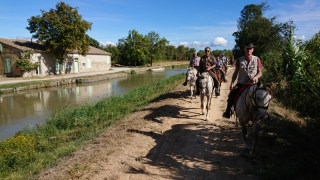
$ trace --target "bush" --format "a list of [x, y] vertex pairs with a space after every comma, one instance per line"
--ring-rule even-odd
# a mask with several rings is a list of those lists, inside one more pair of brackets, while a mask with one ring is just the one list
[[18, 136], [11, 138], [8, 139], [3, 142], [0, 142], [0, 152], [1, 150], [0, 161], [1, 167], [0, 172], [2, 172], [9, 169], [14, 169], [17, 167], [22, 166], [28, 164], [31, 160], [35, 158], [36, 152], [36, 138], [31, 135], [18, 135]]

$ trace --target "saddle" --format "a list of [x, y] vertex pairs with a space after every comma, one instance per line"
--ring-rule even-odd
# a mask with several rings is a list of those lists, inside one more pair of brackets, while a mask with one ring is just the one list
[[253, 82], [249, 81], [251, 82], [249, 82], [240, 89], [236, 95], [234, 99], [234, 106], [235, 106], [238, 99], [244, 90], [249, 87], [253, 85]]
[[208, 71], [209, 75], [213, 78], [217, 80], [218, 80], [217, 76], [216, 76], [215, 72], [211, 71]]

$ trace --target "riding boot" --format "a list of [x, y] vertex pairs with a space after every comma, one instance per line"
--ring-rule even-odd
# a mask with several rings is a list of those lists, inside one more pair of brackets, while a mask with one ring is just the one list
[[185, 82], [181, 85], [186, 86], [187, 84], [187, 79], [188, 77], [186, 73]]
[[227, 101], [227, 107], [224, 113], [223, 112], [223, 117], [228, 118], [230, 118], [231, 110], [233, 103], [233, 98], [231, 97], [229, 97]]

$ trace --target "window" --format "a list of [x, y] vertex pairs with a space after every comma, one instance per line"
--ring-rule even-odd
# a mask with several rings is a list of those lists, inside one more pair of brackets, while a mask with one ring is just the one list
[[109, 56], [105, 57], [107, 58], [107, 62], [106, 60], [107, 64], [109, 64], [111, 63], [111, 57]]
[[91, 68], [91, 59], [89, 58], [87, 58], [87, 68]]

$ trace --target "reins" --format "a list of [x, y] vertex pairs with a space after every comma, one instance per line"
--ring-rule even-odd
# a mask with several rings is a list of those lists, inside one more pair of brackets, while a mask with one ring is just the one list
[[[271, 98], [270, 98], [266, 104], [267, 105], [261, 106], [259, 106], [257, 102], [257, 98], [256, 95], [258, 90], [261, 90], [269, 92], [263, 97], [262, 98], [262, 99], [266, 98], [266, 97], [269, 93], [270, 92], [266, 89], [262, 87], [257, 87], [257, 84], [253, 84], [255, 85], [251, 85], [255, 87], [248, 87], [246, 94], [246, 99], [249, 97], [251, 102], [252, 102], [253, 107], [255, 107], [250, 111], [250, 115], [252, 119], [252, 114], [255, 110], [256, 111], [261, 108], [262, 109], [266, 109], [266, 110], [268, 109]], [[250, 97], [249, 91], [250, 93], [250, 88], [254, 88], [252, 92], [252, 94]], [[245, 99], [245, 104], [248, 109], [249, 105], [248, 106], [247, 102]]]

